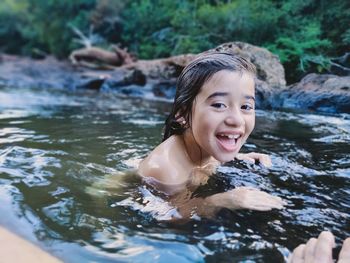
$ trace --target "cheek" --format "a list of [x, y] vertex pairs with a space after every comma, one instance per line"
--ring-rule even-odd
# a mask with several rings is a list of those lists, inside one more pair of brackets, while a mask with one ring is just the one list
[[204, 115], [199, 114], [195, 116], [192, 121], [192, 128], [191, 126], [194, 135], [199, 142], [204, 143], [209, 140], [210, 134], [214, 128], [214, 123], [210, 118], [209, 119], [207, 114], [202, 114]]
[[250, 117], [246, 120], [246, 126], [248, 127], [246, 127], [249, 134], [247, 135], [251, 135], [250, 134], [253, 130], [255, 126], [255, 115]]

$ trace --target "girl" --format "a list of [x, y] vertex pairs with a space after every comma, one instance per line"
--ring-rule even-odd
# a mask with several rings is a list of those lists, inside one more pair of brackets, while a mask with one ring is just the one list
[[171, 204], [177, 207], [177, 211], [182, 218], [188, 218], [194, 215], [210, 217], [216, 214], [220, 209], [225, 208], [233, 210], [243, 208], [264, 211], [270, 210], [274, 208], [281, 209], [284, 204], [280, 198], [252, 188], [242, 187], [205, 197], [192, 197], [194, 190], [200, 185], [205, 183], [218, 165], [236, 159], [256, 160], [267, 166], [271, 164], [268, 155], [252, 153], [244, 155], [238, 152], [253, 130], [255, 123], [255, 66], [243, 58], [228, 53], [216, 52], [209, 52], [201, 55], [184, 68], [178, 80], [176, 94], [172, 110], [166, 121], [163, 142], [158, 146], [140, 163], [138, 171], [145, 181], [161, 192], [165, 193]]

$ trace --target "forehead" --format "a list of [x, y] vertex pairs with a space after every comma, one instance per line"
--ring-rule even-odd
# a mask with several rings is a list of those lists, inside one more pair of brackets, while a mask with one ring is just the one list
[[253, 74], [245, 71], [241, 72], [237, 71], [221, 70], [213, 75], [209, 80], [205, 82], [200, 91], [198, 95], [206, 95], [216, 91], [235, 92], [242, 92], [254, 96], [255, 90], [255, 83]]

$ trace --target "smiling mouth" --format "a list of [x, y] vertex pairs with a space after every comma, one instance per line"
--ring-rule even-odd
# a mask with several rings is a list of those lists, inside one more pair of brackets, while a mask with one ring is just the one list
[[217, 138], [219, 143], [224, 150], [229, 151], [234, 151], [237, 147], [237, 143], [239, 139], [242, 136], [239, 134], [230, 134], [220, 133], [216, 135], [216, 139]]

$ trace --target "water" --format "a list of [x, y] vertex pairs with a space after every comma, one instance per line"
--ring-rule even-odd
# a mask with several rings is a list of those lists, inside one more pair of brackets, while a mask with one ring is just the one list
[[193, 220], [183, 224], [159, 222], [154, 218], [160, 215], [154, 212], [154, 206], [159, 210], [168, 209], [129, 172], [135, 160], [142, 158], [161, 140], [161, 131], [165, 115], [169, 108], [169, 103], [122, 98], [112, 94], [81, 91], [67, 93], [61, 90], [44, 91], [32, 89], [17, 90], [1, 87], [0, 92], [0, 203], [0, 224], [42, 247], [67, 262], [282, 262], [294, 247], [326, 229], [330, 230], [336, 235], [338, 243], [350, 234], [349, 210], [350, 206], [350, 115], [327, 116], [282, 112], [258, 111], [256, 128], [244, 150], [271, 154], [274, 165], [271, 170], [256, 165], [233, 162], [221, 167], [218, 172], [202, 191], [220, 191], [243, 185], [256, 187], [285, 199], [288, 204], [282, 211], [261, 212], [243, 211], [234, 212], [222, 210], [216, 219]]

